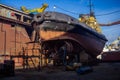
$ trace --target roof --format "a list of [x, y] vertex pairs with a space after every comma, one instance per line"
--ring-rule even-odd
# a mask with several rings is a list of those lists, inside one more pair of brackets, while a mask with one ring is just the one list
[[12, 10], [16, 12], [18, 12], [25, 15], [29, 15], [26, 13], [21, 11], [9, 6], [3, 5], [5, 4], [0, 4], [0, 6], [4, 7], [5, 8]]

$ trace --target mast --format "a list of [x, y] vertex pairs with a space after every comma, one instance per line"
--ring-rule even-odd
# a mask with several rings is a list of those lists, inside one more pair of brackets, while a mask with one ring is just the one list
[[93, 7], [92, 2], [93, 1], [89, 0], [89, 4], [90, 14], [89, 12], [90, 16], [94, 16], [94, 12], [92, 10], [92, 5]]

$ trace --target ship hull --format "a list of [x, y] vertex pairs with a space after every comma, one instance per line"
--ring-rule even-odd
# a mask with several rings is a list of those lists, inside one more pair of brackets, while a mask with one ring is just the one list
[[32, 24], [34, 28], [39, 35], [40, 36], [40, 40], [42, 43], [44, 51], [45, 49], [52, 52], [52, 51], [55, 52], [61, 50], [61, 47], [66, 47], [66, 49], [67, 53], [72, 54], [77, 54], [83, 52], [84, 49], [84, 52], [92, 56], [93, 57], [95, 57], [102, 52], [104, 46], [107, 40], [103, 34], [98, 33], [94, 30], [88, 26], [82, 23], [81, 23], [76, 19], [72, 17], [65, 14], [60, 13], [56, 12], [45, 12], [42, 14], [37, 14], [34, 18], [34, 20]]

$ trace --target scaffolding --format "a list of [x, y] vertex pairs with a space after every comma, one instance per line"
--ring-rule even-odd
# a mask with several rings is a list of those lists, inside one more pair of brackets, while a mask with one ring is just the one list
[[[15, 59], [13, 58], [19, 58], [17, 59], [21, 58], [22, 60], [21, 64], [22, 64], [23, 69], [29, 69], [33, 68], [37, 70], [40, 68], [41, 64], [40, 62], [41, 58], [41, 53], [40, 55], [41, 51], [40, 53], [40, 47], [38, 43], [27, 43], [27, 45], [26, 43], [27, 47], [22, 47], [21, 53], [20, 51], [19, 54], [16, 55], [15, 53], [11, 52], [10, 59], [13, 60]], [[31, 46], [32, 45], [34, 46]], [[19, 64], [19, 61], [18, 62]]]

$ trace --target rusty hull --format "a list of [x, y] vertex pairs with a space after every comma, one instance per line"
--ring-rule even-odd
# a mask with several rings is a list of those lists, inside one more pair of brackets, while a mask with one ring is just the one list
[[[62, 13], [56, 12], [43, 12], [45, 13], [35, 15], [33, 19], [33, 23], [32, 24], [37, 33], [39, 33], [40, 39], [41, 41], [42, 39], [43, 44], [43, 46], [45, 42], [45, 45], [50, 47], [55, 48], [57, 46], [58, 46], [59, 49], [61, 47], [57, 45], [60, 45], [62, 46], [65, 45], [63, 44], [68, 45], [68, 47], [70, 47], [71, 52], [69, 53], [75, 53], [73, 52], [79, 53], [83, 50], [90, 55], [94, 56], [95, 57], [102, 52], [104, 46], [107, 40], [104, 35], [103, 35], [99, 33], [98, 33], [94, 30], [88, 26], [82, 23], [81, 23], [76, 19], [72, 17]], [[76, 46], [77, 44], [77, 48]], [[51, 45], [48, 45], [49, 44]], [[79, 50], [76, 50], [77, 49]]]

